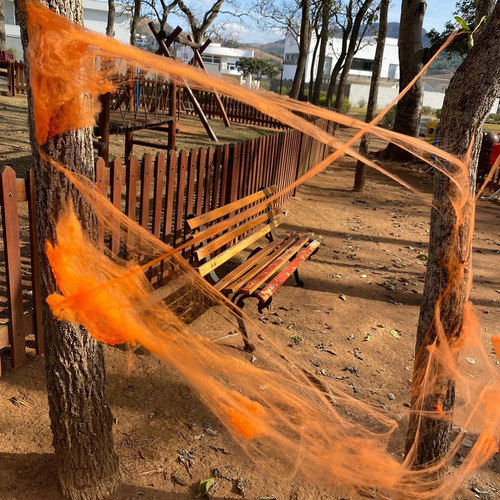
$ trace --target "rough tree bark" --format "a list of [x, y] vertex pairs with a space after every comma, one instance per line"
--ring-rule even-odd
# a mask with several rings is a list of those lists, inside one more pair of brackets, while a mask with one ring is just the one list
[[[425, 0], [402, 0], [399, 37], [398, 45], [399, 49], [400, 75], [399, 90], [403, 90], [415, 76], [422, 70], [424, 63], [424, 51], [422, 43], [422, 28], [427, 4]], [[414, 137], [418, 135], [424, 88], [424, 81], [421, 77], [406, 95], [398, 102], [393, 130], [400, 133]], [[412, 155], [406, 151], [390, 143], [383, 154], [393, 160], [405, 161], [411, 159]]]
[[297, 66], [289, 96], [292, 98], [297, 99], [299, 96], [300, 89], [303, 84], [306, 67], [307, 58], [311, 37], [310, 12], [310, 0], [301, 0], [301, 25], [299, 39], [299, 55], [297, 63]]
[[331, 9], [332, 7], [331, 0], [322, 0], [321, 5], [321, 20], [320, 43], [318, 63], [315, 82], [313, 90], [312, 101], [313, 104], [318, 104], [320, 96], [321, 86], [323, 79], [323, 75], [326, 56], [326, 50], [329, 37], [329, 27], [331, 15]]
[[[373, 120], [376, 110], [379, 84], [387, 31], [388, 8], [390, 0], [381, 0], [380, 6], [379, 27], [377, 43], [372, 70], [372, 75], [370, 85], [369, 95], [365, 120], [367, 123]], [[366, 182], [366, 166], [363, 162], [358, 160], [356, 168], [353, 192], [359, 192], [363, 190]], [[364, 157], [368, 152], [370, 138], [370, 134], [364, 134], [360, 143], [359, 151]]]
[[365, 0], [360, 6], [353, 23], [348, 46], [342, 70], [337, 89], [334, 108], [338, 113], [342, 110], [344, 90], [347, 79], [358, 44], [359, 33], [367, 12], [374, 0]]
[[[431, 217], [429, 256], [424, 293], [417, 332], [416, 357], [414, 368], [412, 394], [412, 405], [415, 410], [415, 402], [420, 390], [419, 376], [428, 359], [427, 346], [433, 343], [436, 338], [434, 316], [438, 299], [443, 291], [448, 287], [440, 305], [440, 320], [450, 344], [457, 342], [461, 336], [464, 307], [469, 298], [469, 281], [472, 277], [471, 262], [471, 236], [474, 226], [474, 211], [470, 202], [462, 210], [459, 231], [453, 233], [457, 217], [449, 198], [455, 188], [446, 176], [436, 171], [434, 179], [433, 207]], [[500, 67], [498, 60], [500, 41], [500, 2], [498, 2], [483, 33], [451, 80], [444, 102], [439, 141], [441, 147], [457, 155], [465, 155], [470, 143], [474, 141], [469, 179], [471, 194], [475, 193], [477, 162], [481, 141], [481, 127], [500, 91]], [[417, 435], [418, 414], [412, 413], [407, 438], [407, 451], [415, 444], [414, 467], [424, 467], [445, 454], [448, 449], [450, 440], [451, 419], [438, 419], [422, 416]], [[438, 404], [447, 412], [452, 412], [455, 398], [454, 382], [442, 371], [438, 376], [438, 384], [434, 391], [426, 397], [423, 410], [433, 412]], [[445, 266], [443, 259], [450, 251], [454, 251], [459, 262], [463, 264], [464, 274], [460, 274], [460, 265], [450, 269]], [[451, 238], [457, 233], [456, 242]]]
[[115, 10], [115, 0], [108, 0], [108, 10], [107, 21], [106, 34], [113, 37], [114, 36], [114, 32]]
[[[117, 456], [114, 451], [112, 428], [112, 415], [106, 400], [106, 388], [107, 382], [103, 348], [88, 333], [83, 327], [56, 321], [44, 301], [43, 320], [45, 336], [45, 353], [49, 410], [60, 485], [64, 495], [73, 500], [102, 500], [116, 490], [121, 483]], [[72, 198], [76, 212], [86, 231], [95, 236], [95, 222], [88, 207], [63, 175], [56, 171], [42, 160], [34, 137], [33, 95], [28, 86], [28, 96], [30, 135], [36, 181], [35, 188], [37, 227], [39, 241], [40, 269], [43, 298], [55, 291], [56, 285], [44, 249], [44, 241], [56, 242], [56, 220], [68, 197]], [[88, 177], [94, 177], [91, 134], [88, 128], [65, 133], [51, 139], [40, 149], [57, 161]], [[46, 3], [53, 11], [83, 25], [83, 10], [81, 0], [51, 0]], [[26, 27], [24, 5], [21, 0], [16, 5], [16, 14], [21, 26], [21, 36], [25, 52], [29, 42]]]
[[6, 49], [6, 44], [5, 23], [5, 14], [4, 12], [5, 4], [4, 0], [0, 0], [0, 51], [5, 51]]

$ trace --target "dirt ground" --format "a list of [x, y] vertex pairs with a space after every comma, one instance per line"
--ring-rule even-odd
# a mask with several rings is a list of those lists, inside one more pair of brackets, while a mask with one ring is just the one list
[[[305, 288], [296, 288], [291, 280], [276, 293], [272, 309], [261, 314], [249, 303], [245, 310], [295, 362], [347, 392], [390, 413], [401, 424], [390, 443], [390, 452], [401, 454], [406, 425], [416, 328], [423, 287], [429, 228], [431, 177], [421, 165], [393, 165], [391, 169], [421, 192], [423, 196], [415, 196], [380, 174], [369, 172], [368, 187], [363, 194], [351, 192], [355, 165], [350, 159], [344, 159], [307, 183], [287, 205], [288, 216], [283, 227], [298, 230], [307, 229], [322, 235], [324, 240], [319, 252], [300, 267]], [[117, 348], [105, 347], [109, 380], [108, 398], [115, 421], [114, 429], [115, 447], [119, 456], [124, 486], [112, 499], [155, 499], [186, 500], [196, 497], [199, 482], [219, 472], [219, 486], [213, 498], [228, 499], [243, 498], [238, 486], [245, 483], [245, 498], [288, 500], [337, 500], [349, 498], [349, 492], [331, 485], [312, 484], [299, 475], [292, 478], [275, 477], [273, 472], [252, 463], [181, 377], [153, 356], [139, 351], [130, 363], [130, 354]], [[52, 450], [44, 372], [44, 360], [30, 352], [28, 364], [12, 372], [7, 355], [2, 356], [3, 376], [0, 380], [0, 500], [61, 500]], [[478, 205], [474, 255], [474, 287], [472, 295], [483, 328], [485, 341], [500, 331], [500, 283], [498, 272], [500, 261], [500, 203], [480, 201]], [[497, 454], [485, 467], [472, 475], [455, 496], [456, 500], [500, 497], [500, 458]], [[188, 451], [195, 460], [187, 470], [178, 458]], [[468, 449], [464, 445], [459, 454], [466, 456]], [[390, 333], [397, 330], [399, 338]]]

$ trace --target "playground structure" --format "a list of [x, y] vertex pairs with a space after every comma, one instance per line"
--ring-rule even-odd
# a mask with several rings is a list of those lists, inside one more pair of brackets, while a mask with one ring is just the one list
[[[175, 150], [176, 135], [181, 113], [186, 106], [186, 100], [190, 104], [189, 111], [194, 111], [199, 118], [211, 140], [218, 143], [218, 140], [201, 105], [187, 81], [183, 79], [181, 89], [178, 84], [159, 77], [148, 78], [146, 73], [137, 68], [128, 68], [124, 75], [117, 75], [117, 91], [101, 96], [101, 110], [97, 120], [98, 126], [95, 130], [96, 141], [94, 145], [101, 157], [108, 161], [109, 157], [109, 136], [113, 134], [125, 134], [125, 159], [132, 155], [134, 144], [160, 149]], [[187, 39], [181, 35], [182, 30], [179, 26], [168, 35], [164, 31], [158, 32], [152, 21], [149, 26], [159, 45], [158, 54], [172, 58], [170, 47], [175, 43], [187, 44], [193, 51], [194, 55], [189, 64], [199, 66], [202, 70], [207, 71], [201, 55], [211, 42], [209, 38], [202, 44], [195, 43], [190, 35]], [[141, 140], [134, 138], [134, 131], [149, 129], [168, 133], [168, 140], [166, 144]], [[218, 94], [214, 92], [215, 100], [220, 116], [228, 128], [230, 124], [223, 102]]]

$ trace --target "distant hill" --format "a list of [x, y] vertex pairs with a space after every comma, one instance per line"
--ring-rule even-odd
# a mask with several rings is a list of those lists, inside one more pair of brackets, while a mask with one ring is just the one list
[[285, 46], [285, 39], [275, 41], [263, 44], [257, 43], [250, 43], [244, 44], [245, 46], [253, 48], [253, 49], [269, 53], [278, 57], [281, 59], [283, 58]]

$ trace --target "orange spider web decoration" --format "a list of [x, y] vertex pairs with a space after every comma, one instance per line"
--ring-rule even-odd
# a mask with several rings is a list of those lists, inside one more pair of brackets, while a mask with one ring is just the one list
[[[323, 109], [268, 93], [249, 90], [185, 64], [148, 53], [86, 30], [60, 17], [38, 3], [28, 2], [29, 61], [36, 127], [36, 137], [43, 159], [66, 175], [84, 197], [101, 223], [111, 231], [119, 227], [122, 240], [135, 241], [135, 252], [142, 262], [127, 261], [101, 252], [84, 233], [70, 204], [57, 222], [57, 244], [47, 243], [47, 254], [60, 290], [47, 299], [57, 319], [84, 324], [95, 339], [112, 344], [126, 342], [139, 343], [179, 371], [251, 458], [273, 472], [288, 477], [299, 471], [311, 480], [343, 485], [354, 493], [375, 490], [379, 498], [448, 498], [454, 494], [464, 477], [483, 464], [497, 451], [500, 435], [500, 383], [497, 369], [492, 365], [482, 344], [480, 329], [470, 304], [463, 319], [465, 329], [460, 344], [450, 345], [442, 328], [438, 328], [438, 339], [429, 349], [429, 359], [422, 373], [415, 408], [423, 408], [425, 397], [435, 389], [435, 373], [443, 371], [456, 381], [457, 393], [462, 395], [455, 409], [454, 421], [464, 428], [474, 429], [479, 437], [463, 463], [440, 482], [435, 475], [452, 463], [464, 434], [457, 435], [447, 455], [424, 471], [411, 469], [414, 449], [401, 462], [387, 450], [389, 440], [398, 424], [387, 414], [327, 383], [321, 387], [279, 349], [272, 339], [199, 276], [178, 254], [182, 247], [172, 249], [126, 217], [97, 192], [93, 183], [43, 154], [43, 146], [48, 139], [66, 131], [91, 125], [98, 95], [113, 89], [113, 74], [122, 61], [171, 80], [187, 79], [192, 88], [210, 88], [241, 101], [250, 101], [255, 108], [329, 145], [335, 152], [270, 200], [275, 199], [311, 178], [345, 153], [381, 171], [380, 166], [361, 156], [351, 147], [365, 132], [402, 146], [450, 177], [455, 188], [453, 201], [459, 221], [471, 203], [467, 162], [421, 141], [377, 127], [385, 111], [369, 124]], [[226, 325], [228, 332], [237, 327], [242, 317], [256, 341], [259, 358], [254, 365], [229, 340], [223, 344], [210, 337], [191, 316], [202, 305], [209, 305], [210, 320]], [[145, 271], [159, 262], [168, 270], [169, 286], [183, 288], [181, 311], [164, 302], [164, 295], [147, 281]], [[332, 121], [358, 130], [345, 144], [300, 116], [296, 112]], [[472, 352], [484, 371], [481, 378], [467, 372], [460, 359]], [[452, 418], [436, 408], [433, 418]], [[498, 356], [500, 339], [493, 339]], [[424, 153], [435, 155], [438, 159], [430, 161]], [[454, 267], [461, 264], [452, 260], [446, 264]], [[256, 214], [263, 206], [254, 206]]]

